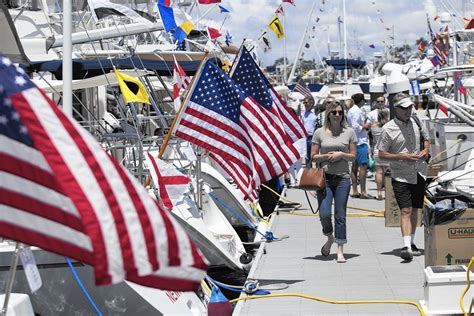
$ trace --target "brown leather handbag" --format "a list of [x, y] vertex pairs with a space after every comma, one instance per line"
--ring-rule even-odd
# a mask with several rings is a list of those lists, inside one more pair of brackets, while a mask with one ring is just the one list
[[326, 185], [326, 181], [325, 172], [323, 168], [313, 167], [311, 168], [305, 168], [300, 179], [299, 185], [299, 189], [312, 191], [311, 190], [317, 191], [315, 190], [324, 190]]

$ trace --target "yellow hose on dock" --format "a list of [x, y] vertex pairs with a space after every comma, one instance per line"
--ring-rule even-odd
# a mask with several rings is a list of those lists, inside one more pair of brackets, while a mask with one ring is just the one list
[[343, 301], [339, 301], [326, 299], [314, 296], [296, 293], [285, 293], [283, 294], [274, 294], [254, 296], [248, 296], [234, 299], [229, 301], [232, 303], [243, 300], [259, 299], [277, 297], [296, 297], [314, 300], [326, 303], [335, 304], [402, 304], [415, 306], [418, 310], [422, 316], [426, 316], [423, 310], [419, 304], [413, 301], [393, 300], [363, 300]]

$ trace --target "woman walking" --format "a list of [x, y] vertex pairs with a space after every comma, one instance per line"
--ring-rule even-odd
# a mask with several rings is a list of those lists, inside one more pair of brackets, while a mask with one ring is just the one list
[[[348, 127], [344, 115], [344, 110], [341, 104], [337, 102], [328, 106], [325, 113], [325, 119], [323, 127], [317, 129], [313, 136], [311, 156], [313, 160], [320, 163], [324, 166], [326, 174], [326, 185], [325, 192], [318, 191], [318, 200], [320, 204], [320, 217], [323, 233], [328, 239], [321, 249], [322, 256], [329, 256], [332, 243], [336, 242], [337, 246], [337, 263], [346, 263], [343, 251], [343, 245], [347, 242], [346, 233], [346, 210], [348, 198], [351, 186], [349, 162], [355, 161], [357, 146], [356, 148], [357, 140], [354, 130]], [[331, 211], [333, 200], [334, 200], [335, 225], [333, 230]]]

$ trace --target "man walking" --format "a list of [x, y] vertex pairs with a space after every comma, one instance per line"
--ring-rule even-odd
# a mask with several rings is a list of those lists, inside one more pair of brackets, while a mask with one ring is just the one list
[[408, 261], [412, 260], [413, 256], [421, 254], [414, 242], [418, 213], [418, 209], [422, 208], [423, 204], [425, 188], [425, 181], [427, 166], [426, 160], [429, 154], [429, 142], [428, 135], [424, 127], [416, 116], [412, 116], [412, 112], [414, 104], [410, 98], [404, 93], [399, 93], [394, 96], [393, 103], [395, 115], [393, 119], [383, 126], [381, 135], [377, 145], [379, 152], [379, 158], [389, 160], [392, 176], [392, 183], [394, 194], [401, 212], [400, 224], [403, 238], [403, 247], [400, 255], [403, 259]]
[[312, 137], [314, 132], [316, 128], [317, 118], [314, 112], [312, 111], [315, 103], [313, 96], [307, 96], [303, 99], [303, 103], [305, 110], [300, 117], [306, 131], [307, 135], [306, 148], [307, 148], [306, 155], [306, 166], [308, 167], [310, 162], [310, 158], [312, 142]]
[[[365, 118], [362, 114], [361, 107], [365, 104], [364, 95], [360, 93], [352, 95], [351, 99], [354, 101], [354, 105], [348, 110], [347, 116], [348, 124], [355, 132], [357, 137], [357, 153], [356, 160], [352, 165], [351, 175], [352, 185], [352, 193], [351, 197], [365, 199], [374, 198], [366, 192], [366, 176], [367, 166], [369, 162], [368, 151], [368, 136], [367, 131], [370, 127], [370, 124], [365, 122]], [[360, 194], [358, 190], [358, 183], [357, 174], [359, 174]]]

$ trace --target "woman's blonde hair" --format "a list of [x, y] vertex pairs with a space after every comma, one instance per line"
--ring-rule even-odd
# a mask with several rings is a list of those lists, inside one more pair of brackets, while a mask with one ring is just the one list
[[342, 118], [340, 122], [341, 127], [346, 128], [347, 126], [346, 118], [345, 117], [344, 106], [338, 101], [335, 102], [327, 105], [325, 113], [324, 128], [326, 129], [330, 129], [331, 122], [329, 118], [330, 115], [332, 111], [336, 110], [337, 107], [341, 107], [342, 113]]
[[377, 121], [379, 125], [379, 127], [381, 127], [387, 123], [389, 120], [390, 122], [390, 114], [389, 109], [384, 108], [379, 110], [378, 113]]

